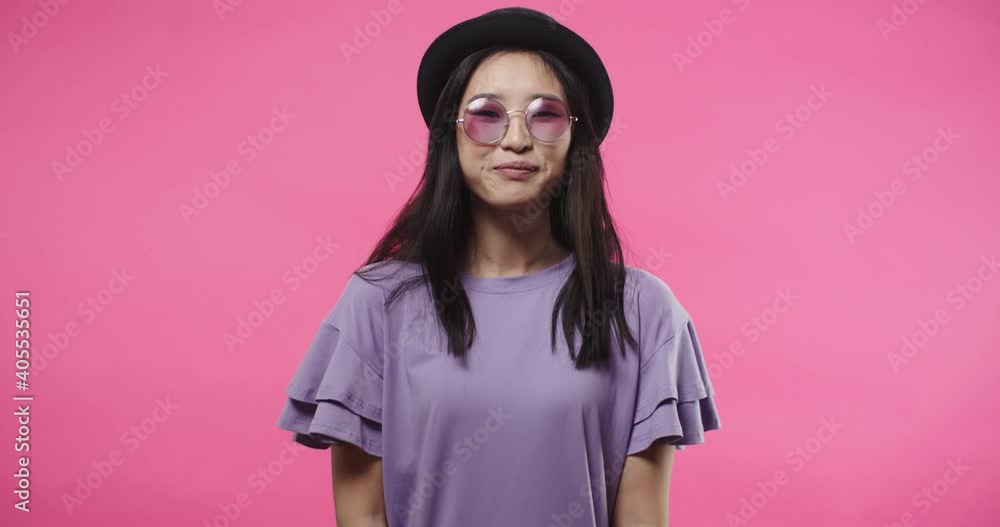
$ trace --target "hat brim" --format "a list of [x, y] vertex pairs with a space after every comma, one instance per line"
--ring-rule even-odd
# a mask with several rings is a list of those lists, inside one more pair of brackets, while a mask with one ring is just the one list
[[591, 45], [576, 33], [540, 12], [521, 8], [507, 8], [489, 12], [451, 27], [435, 39], [424, 53], [417, 73], [417, 93], [420, 109], [425, 122], [429, 126], [440, 94], [453, 70], [467, 55], [484, 48], [497, 45], [511, 45], [547, 51], [562, 59], [580, 78], [588, 90], [590, 108], [598, 140], [602, 141], [609, 130], [613, 113], [613, 94], [609, 75], [601, 59]]

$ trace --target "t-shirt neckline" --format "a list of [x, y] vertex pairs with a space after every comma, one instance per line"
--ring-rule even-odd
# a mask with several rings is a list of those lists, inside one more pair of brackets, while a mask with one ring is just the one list
[[464, 287], [471, 290], [492, 293], [513, 293], [526, 291], [539, 288], [560, 281], [565, 278], [575, 265], [575, 255], [571, 253], [564, 259], [541, 270], [521, 275], [498, 277], [477, 277], [465, 272], [460, 272], [459, 275]]

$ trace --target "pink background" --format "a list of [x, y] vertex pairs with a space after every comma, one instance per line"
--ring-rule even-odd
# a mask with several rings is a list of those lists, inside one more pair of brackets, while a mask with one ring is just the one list
[[[34, 368], [27, 392], [15, 389], [13, 354], [3, 363], [3, 397], [31, 393], [31, 514], [13, 511], [15, 408], [9, 401], [2, 422], [3, 525], [105, 525], [112, 519], [150, 525], [320, 525], [332, 523], [328, 452], [287, 450], [289, 434], [275, 427], [286, 383], [340, 289], [417, 182], [399, 159], [419, 156], [427, 135], [414, 98], [415, 71], [424, 46], [449, 25], [504, 3], [402, 1], [392, 15], [385, 0], [268, 2], [248, 0], [219, 15], [211, 0], [158, 2], [72, 1], [49, 18], [36, 0], [7, 1], [2, 6], [2, 182], [0, 224], [5, 340], [14, 330], [13, 291], [30, 289]], [[980, 266], [1000, 252], [997, 69], [1000, 59], [1000, 11], [992, 1], [892, 0], [614, 2], [603, 0], [522, 2], [551, 14], [592, 41], [609, 67], [616, 93], [616, 126], [605, 145], [611, 198], [633, 262], [666, 280], [695, 317], [714, 379], [724, 429], [677, 456], [670, 501], [675, 525], [908, 525], [981, 526], [1000, 513], [995, 494], [998, 397], [995, 392], [1000, 344], [1000, 276]], [[229, 349], [223, 338], [278, 289], [280, 300], [245, 341]], [[101, 127], [110, 129], [72, 171], [57, 177], [52, 165]], [[181, 213], [227, 164], [240, 170], [196, 215]], [[377, 23], [372, 10], [389, 13], [385, 27], [347, 60], [340, 46]], [[270, 125], [275, 109], [294, 115], [261, 136], [270, 141], [252, 159], [243, 141]], [[887, 203], [859, 236], [844, 232], [879, 196]], [[932, 336], [894, 368], [890, 360], [924, 326]], [[96, 488], [70, 508], [64, 501], [88, 475]], [[780, 289], [799, 297], [782, 313], [768, 312]], [[751, 174], [736, 187], [730, 167], [744, 164]], [[131, 275], [124, 288], [107, 289], [117, 272]], [[819, 431], [825, 418], [840, 426], [834, 435]], [[766, 332], [750, 330], [754, 317], [764, 317]], [[916, 173], [913, 155], [934, 161]], [[938, 139], [938, 129], [953, 131], [951, 144]], [[724, 197], [716, 185], [722, 180], [735, 186]], [[158, 400], [175, 406], [169, 415], [157, 410]], [[948, 462], [969, 467], [956, 478]], [[123, 95], [146, 97], [128, 107]], [[24, 28], [34, 15], [45, 26]], [[813, 88], [832, 95], [810, 99]], [[404, 178], [390, 186], [386, 173]]]

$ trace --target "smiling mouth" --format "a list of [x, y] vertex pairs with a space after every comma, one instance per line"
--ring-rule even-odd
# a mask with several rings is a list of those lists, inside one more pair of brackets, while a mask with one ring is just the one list
[[510, 178], [524, 178], [533, 174], [539, 170], [539, 167], [525, 164], [505, 164], [493, 168], [493, 170]]
[[510, 179], [525, 179], [537, 172], [537, 168], [533, 169], [529, 168], [503, 167], [499, 167], [494, 169], [494, 170]]

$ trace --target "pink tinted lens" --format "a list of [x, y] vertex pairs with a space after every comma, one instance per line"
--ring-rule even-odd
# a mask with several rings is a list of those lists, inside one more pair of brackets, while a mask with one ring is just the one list
[[556, 141], [563, 137], [569, 127], [570, 123], [567, 109], [563, 103], [554, 99], [543, 98], [535, 101], [528, 109], [527, 116], [529, 131], [537, 140], [548, 142]]
[[464, 128], [468, 136], [479, 143], [492, 143], [497, 141], [503, 136], [507, 121], [505, 108], [499, 102], [486, 98], [481, 98], [472, 102], [466, 110], [464, 117]]

